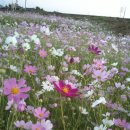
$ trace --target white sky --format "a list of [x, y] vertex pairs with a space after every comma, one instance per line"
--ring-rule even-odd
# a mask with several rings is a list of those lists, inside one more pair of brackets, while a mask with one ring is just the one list
[[[130, 0], [27, 0], [27, 7], [34, 7], [38, 6], [44, 9], [44, 10], [51, 11], [57, 11], [65, 13], [83, 14], [92, 15], [107, 16], [118, 17], [123, 16], [123, 10], [126, 8], [125, 18], [130, 18]], [[16, 1], [14, 0], [0, 0], [0, 4], [5, 5], [11, 3]], [[18, 4], [22, 6], [24, 6], [24, 1], [26, 0], [18, 0]], [[121, 8], [123, 9], [121, 14], [120, 11], [121, 13]]]

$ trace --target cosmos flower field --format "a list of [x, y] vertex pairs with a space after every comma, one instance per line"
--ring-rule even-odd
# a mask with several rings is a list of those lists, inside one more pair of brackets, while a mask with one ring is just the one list
[[75, 20], [71, 18], [49, 15], [51, 16], [44, 16], [37, 14], [25, 13], [21, 14], [17, 13], [6, 13], [0, 12], [0, 130], [130, 130], [130, 50], [130, 35], [120, 36], [122, 35], [115, 35], [111, 32], [106, 30], [100, 25], [94, 24], [87, 20]]

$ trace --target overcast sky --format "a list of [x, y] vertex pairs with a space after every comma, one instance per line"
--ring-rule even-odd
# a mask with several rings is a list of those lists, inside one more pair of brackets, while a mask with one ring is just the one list
[[[106, 16], [119, 17], [123, 17], [123, 13], [126, 7], [125, 19], [126, 18], [130, 18], [130, 0], [27, 0], [27, 7], [34, 7], [38, 6], [44, 9], [44, 10], [51, 11], [57, 11], [65, 13], [83, 14], [92, 15]], [[16, 1], [14, 0], [0, 0], [0, 4], [5, 5], [11, 3]], [[18, 4], [22, 6], [24, 6], [24, 1], [26, 0], [18, 0]]]

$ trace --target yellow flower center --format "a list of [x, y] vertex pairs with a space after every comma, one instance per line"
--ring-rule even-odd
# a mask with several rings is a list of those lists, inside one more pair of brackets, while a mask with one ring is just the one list
[[65, 93], [68, 93], [69, 91], [68, 87], [64, 86], [66, 87], [63, 87], [62, 91]]
[[24, 128], [24, 125], [19, 126], [22, 128]]
[[39, 128], [36, 128], [36, 130], [39, 130]]
[[29, 70], [29, 73], [32, 73], [32, 70]]
[[100, 68], [102, 65], [100, 62], [99, 64], [96, 65]]
[[14, 87], [11, 89], [11, 93], [16, 95], [17, 94], [19, 93], [19, 88], [15, 87]]
[[42, 56], [46, 55], [45, 54], [42, 50], [41, 55]]
[[38, 115], [41, 117], [43, 117], [43, 114], [41, 113]]
[[119, 121], [119, 126], [122, 127], [123, 125], [121, 121]]
[[97, 76], [98, 79], [101, 79], [101, 76]]

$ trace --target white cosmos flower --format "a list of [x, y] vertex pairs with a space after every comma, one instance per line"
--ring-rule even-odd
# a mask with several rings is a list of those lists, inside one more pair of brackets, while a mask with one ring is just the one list
[[80, 83], [76, 83], [75, 86], [77, 87], [81, 87], [82, 86], [81, 81]]
[[24, 38], [25, 42], [29, 43], [31, 41], [29, 39], [25, 39]]
[[66, 67], [62, 67], [63, 72], [64, 71], [68, 71], [68, 68]]
[[114, 125], [114, 121], [112, 120], [108, 120], [108, 118], [106, 118], [102, 120], [103, 124], [108, 127], [112, 127], [110, 126]]
[[45, 35], [49, 36], [52, 32], [51, 33], [49, 28], [46, 28]]
[[130, 77], [125, 79], [127, 80], [125, 81], [130, 82]]
[[46, 91], [53, 91], [54, 90], [54, 86], [48, 81], [43, 81], [41, 87], [42, 85], [42, 89], [41, 90], [36, 92], [36, 94], [35, 94], [37, 98], [40, 98], [38, 97]]
[[107, 127], [105, 126], [103, 126], [103, 124], [99, 126], [95, 126], [94, 129], [95, 130], [107, 130]]
[[37, 35], [33, 34], [35, 35], [33, 35], [29, 38], [33, 41], [35, 41], [36, 38], [37, 40]]
[[105, 113], [107, 114], [102, 114], [102, 116], [106, 117], [110, 116], [110, 113], [108, 112]]
[[118, 62], [113, 63], [110, 65], [114, 66], [117, 66], [118, 64]]
[[19, 38], [19, 33], [18, 32], [14, 32], [14, 36], [17, 38]]
[[106, 104], [106, 101], [104, 97], [100, 97], [99, 99], [92, 103], [92, 106], [93, 108], [97, 106], [97, 105], [103, 103], [101, 104]]
[[96, 80], [93, 81], [88, 85], [96, 87], [97, 88], [101, 88], [101, 84]]
[[9, 100], [5, 109], [5, 110], [9, 110], [14, 104], [14, 100]]
[[44, 34], [48, 36], [53, 32], [50, 32], [50, 30], [48, 26], [42, 26], [40, 29], [41, 32], [44, 33], [46, 33]]
[[84, 97], [91, 97], [89, 96], [93, 95], [94, 91], [92, 90], [88, 91], [85, 95], [84, 93]]
[[16, 47], [17, 43], [17, 40], [15, 36], [10, 36], [8, 37], [7, 37], [5, 41], [5, 45], [10, 46], [8, 45], [12, 45]]
[[3, 45], [2, 48], [4, 50], [8, 50], [9, 46], [7, 45]]
[[39, 96], [45, 92], [45, 90], [43, 88], [42, 90], [35, 93], [36, 97], [39, 98]]
[[44, 129], [47, 130], [52, 130], [53, 125], [50, 120], [48, 120], [42, 119], [41, 122], [42, 127], [46, 128]]
[[54, 90], [54, 86], [48, 81], [43, 81], [41, 87], [42, 85], [42, 89], [45, 91], [53, 91]]
[[83, 75], [79, 72], [76, 70], [72, 70], [71, 73], [72, 74], [83, 77]]
[[29, 50], [31, 48], [29, 43], [23, 43], [22, 46], [25, 51]]
[[39, 44], [40, 46], [41, 43], [39, 38], [36, 38], [34, 42], [35, 44]]
[[30, 37], [31, 41], [32, 41], [36, 44], [40, 44], [40, 39], [36, 36], [38, 35], [33, 34], [35, 35], [33, 35]]
[[130, 87], [127, 87], [128, 92], [130, 89]]
[[19, 70], [16, 66], [12, 65], [11, 64], [9, 68], [13, 71], [15, 72], [19, 72]]
[[86, 110], [86, 108], [80, 107], [79, 106], [79, 110], [82, 114], [87, 115], [88, 113]]
[[57, 76], [52, 76], [55, 80], [56, 83], [59, 79], [59, 77]]
[[54, 56], [59, 56], [59, 57], [63, 56], [64, 52], [63, 49], [55, 49], [54, 47], [50, 49], [51, 54]]
[[40, 29], [41, 32], [44, 33], [46, 29], [46, 28], [45, 24], [44, 26], [41, 26]]
[[118, 52], [118, 48], [115, 44], [111, 44], [112, 48], [117, 52]]

